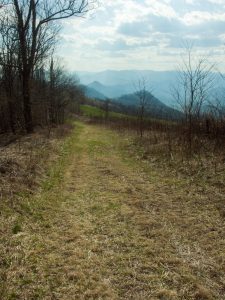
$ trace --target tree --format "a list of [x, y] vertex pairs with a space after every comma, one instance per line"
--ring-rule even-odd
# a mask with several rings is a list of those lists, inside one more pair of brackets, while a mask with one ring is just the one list
[[76, 85], [75, 81], [73, 81], [71, 77], [67, 75], [61, 66], [52, 58], [50, 63], [49, 80], [49, 115], [50, 123], [55, 124], [59, 124], [63, 123], [64, 119], [65, 108], [66, 108], [69, 103], [71, 96], [72, 96], [71, 91], [71, 87], [75, 87]]
[[147, 109], [150, 107], [150, 103], [152, 98], [152, 96], [147, 89], [147, 81], [145, 77], [141, 77], [143, 78], [140, 78], [135, 86], [136, 91], [135, 94], [138, 100], [138, 112], [139, 130], [141, 139], [143, 137], [144, 125], [144, 120]]
[[108, 99], [106, 99], [104, 103], [103, 109], [105, 113], [104, 118], [105, 118], [105, 122], [107, 122], [109, 118], [109, 108], [110, 100]]
[[206, 58], [196, 59], [193, 55], [192, 51], [193, 49], [192, 45], [188, 45], [185, 47], [186, 55], [178, 69], [177, 85], [173, 89], [173, 95], [180, 108], [184, 114], [188, 130], [188, 135], [187, 133], [189, 147], [189, 151], [191, 154], [192, 148], [193, 126], [194, 122], [199, 121], [201, 116], [203, 107], [207, 100], [209, 92], [214, 85], [214, 79], [215, 79], [213, 71], [214, 65], [208, 63]]
[[18, 66], [17, 48], [18, 44], [16, 38], [16, 34], [15, 27], [11, 25], [9, 18], [2, 16], [0, 20], [0, 54], [1, 76], [1, 83], [3, 90], [4, 90], [8, 108], [9, 122], [10, 127], [12, 132], [15, 133], [15, 100], [17, 95], [15, 93], [15, 85], [18, 78], [18, 71], [17, 64]]
[[28, 133], [33, 132], [33, 127], [31, 101], [31, 82], [35, 68], [49, 53], [55, 41], [55, 36], [58, 31], [57, 27], [50, 25], [55, 21], [64, 19], [75, 16], [84, 16], [91, 7], [92, 2], [85, 0], [58, 0], [54, 1], [40, 0], [2, 0], [0, 4], [5, 6], [12, 23], [16, 25], [16, 30], [18, 42], [18, 52], [19, 62], [18, 67], [22, 82], [23, 110], [24, 114], [25, 128]]

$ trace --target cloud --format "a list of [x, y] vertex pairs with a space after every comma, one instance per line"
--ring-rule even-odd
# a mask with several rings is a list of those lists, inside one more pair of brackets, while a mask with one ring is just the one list
[[175, 32], [177, 33], [183, 31], [185, 26], [179, 19], [180, 18], [171, 18], [159, 16], [151, 15], [148, 16], [148, 21], [151, 25], [154, 32], [167, 33], [171, 33]]
[[177, 48], [177, 49], [186, 47], [185, 46], [185, 42], [191, 43], [194, 46], [192, 47], [204, 48], [219, 47], [223, 45], [223, 44], [220, 38], [214, 37], [216, 38], [203, 38], [199, 36], [192, 37], [191, 35], [188, 39], [183, 39], [174, 35], [170, 37], [168, 47], [171, 48]]
[[[74, 18], [63, 21], [64, 26], [61, 36], [61, 42], [58, 52], [62, 57], [65, 53], [65, 58], [69, 63], [69, 67], [82, 69], [87, 66], [97, 69], [108, 68], [117, 68], [121, 63], [121, 68], [125, 65], [130, 68], [147, 66], [162, 69], [164, 63], [166, 68], [173, 67], [172, 61], [175, 57], [174, 53], [179, 53], [184, 40], [194, 41], [197, 48], [203, 51], [211, 51], [213, 57], [218, 60], [222, 48], [225, 40], [225, 0], [220, 0], [131, 0], [100, 0], [101, 4], [97, 10], [84, 19]], [[166, 53], [169, 54], [166, 60]], [[148, 65], [150, 60], [152, 65]]]
[[157, 45], [153, 42], [149, 41], [142, 41], [134, 42], [136, 41], [130, 42], [130, 43], [123, 39], [119, 38], [119, 39], [112, 41], [102, 40], [98, 41], [98, 42], [95, 47], [100, 50], [105, 51], [114, 51], [112, 52], [131, 50], [135, 50], [139, 48], [149, 47], [155, 45]]
[[150, 25], [148, 22], [144, 21], [133, 21], [135, 22], [130, 22], [122, 23], [118, 28], [117, 32], [124, 35], [136, 37], [142, 37], [149, 36], [151, 30], [150, 29]]
[[125, 40], [121, 39], [119, 39], [111, 42], [106, 40], [101, 40], [96, 44], [96, 48], [103, 51], [115, 51], [113, 52], [128, 50], [132, 48], [132, 46], [128, 44]]
[[191, 41], [198, 47], [219, 47], [223, 45], [220, 35], [224, 32], [225, 24], [225, 20], [223, 20], [223, 15], [220, 16], [219, 20], [212, 15], [203, 13], [203, 15], [197, 23], [188, 23], [185, 19], [177, 18], [171, 18], [153, 15], [151, 14], [145, 17], [145, 19], [140, 22], [130, 22], [121, 24], [117, 29], [117, 33], [127, 37], [131, 37], [138, 38], [143, 41], [144, 38], [155, 37], [155, 44], [153, 41], [152, 45], [155, 45], [157, 43], [162, 46], [166, 40], [167, 47], [177, 48], [181, 48], [185, 39]]

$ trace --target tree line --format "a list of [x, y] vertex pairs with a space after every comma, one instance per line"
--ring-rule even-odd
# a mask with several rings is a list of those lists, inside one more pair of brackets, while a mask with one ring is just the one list
[[172, 143], [171, 139], [172, 133], [180, 137], [179, 140], [184, 146], [185, 150], [190, 156], [199, 146], [201, 141], [208, 139], [214, 141], [216, 148], [224, 146], [225, 138], [225, 106], [223, 93], [217, 94], [218, 84], [218, 78], [220, 82], [219, 90], [222, 90], [222, 83], [225, 77], [218, 73], [216, 65], [209, 62], [206, 57], [199, 57], [195, 55], [193, 45], [187, 42], [184, 48], [184, 54], [178, 68], [177, 76], [175, 84], [171, 87], [171, 91], [176, 107], [182, 114], [179, 120], [173, 123], [168, 122], [164, 122], [164, 126], [159, 122], [146, 119], [151, 105], [151, 97], [147, 97], [147, 93], [149, 92], [147, 78], [140, 78], [137, 82], [136, 94], [138, 101], [138, 109], [137, 113], [138, 123], [138, 129], [141, 139], [144, 131], [153, 128], [155, 129], [164, 127], [164, 131], [166, 131], [170, 143]]
[[76, 80], [69, 76], [57, 65], [54, 55], [54, 49], [57, 40], [56, 38], [60, 30], [60, 26], [58, 21], [72, 17], [84, 16], [92, 7], [94, 3], [87, 0], [58, 0], [54, 1], [40, 0], [2, 0], [0, 3], [0, 84], [1, 91], [0, 98], [0, 130], [3, 132], [10, 130], [14, 133], [19, 129], [32, 133], [35, 125], [40, 124], [58, 124], [63, 122], [66, 107], [75, 100], [82, 96]]

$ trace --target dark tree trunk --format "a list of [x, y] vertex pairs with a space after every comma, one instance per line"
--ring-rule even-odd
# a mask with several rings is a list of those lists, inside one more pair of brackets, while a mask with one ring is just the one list
[[33, 131], [33, 124], [31, 106], [30, 87], [30, 76], [28, 76], [25, 74], [23, 74], [23, 110], [24, 114], [25, 128], [27, 133], [32, 133]]
[[13, 134], [15, 134], [15, 126], [14, 113], [14, 109], [12, 101], [11, 103], [11, 98], [8, 102], [9, 116], [10, 127]]

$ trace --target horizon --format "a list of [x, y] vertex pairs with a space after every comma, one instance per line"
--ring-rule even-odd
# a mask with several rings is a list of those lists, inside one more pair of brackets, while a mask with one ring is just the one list
[[98, 71], [90, 70], [74, 70], [74, 72], [83, 73], [81, 72], [88, 73], [95, 73], [112, 72], [177, 72], [177, 70], [176, 69], [166, 70], [161, 70], [145, 69], [103, 69], [101, 70], [96, 70]]

